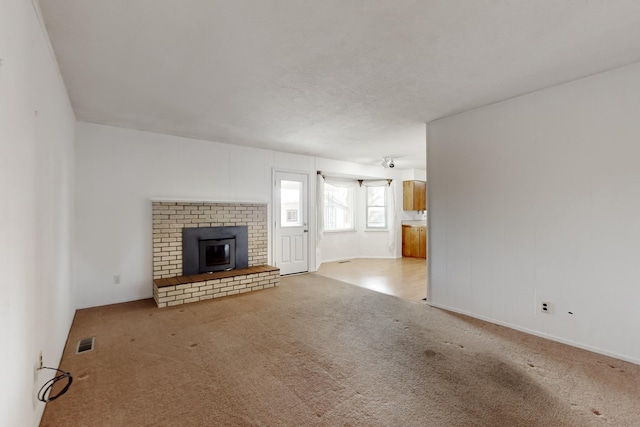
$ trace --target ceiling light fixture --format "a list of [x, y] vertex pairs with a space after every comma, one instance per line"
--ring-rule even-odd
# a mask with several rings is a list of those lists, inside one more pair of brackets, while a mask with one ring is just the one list
[[395, 166], [395, 164], [393, 158], [387, 157], [385, 157], [381, 164], [382, 167], [387, 168], [394, 168]]

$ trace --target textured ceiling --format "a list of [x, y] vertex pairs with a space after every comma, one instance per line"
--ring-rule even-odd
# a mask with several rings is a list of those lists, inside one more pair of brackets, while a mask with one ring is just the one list
[[425, 168], [425, 123], [434, 119], [640, 60], [640, 0], [629, 0], [261, 0], [40, 0], [41, 8], [77, 118], [84, 121], [377, 165], [383, 157], [394, 156], [398, 168]]

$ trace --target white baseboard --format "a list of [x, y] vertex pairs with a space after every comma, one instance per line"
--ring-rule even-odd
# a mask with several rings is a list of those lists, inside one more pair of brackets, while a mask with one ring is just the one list
[[563, 338], [522, 327], [487, 317], [478, 315], [444, 305], [438, 304], [427, 300], [427, 305], [449, 311], [465, 315], [474, 318], [529, 334], [585, 350], [595, 353], [611, 357], [628, 362], [640, 365], [640, 359], [635, 358], [601, 349], [596, 347], [585, 345], [575, 341], [569, 340]]
[[390, 256], [355, 256], [353, 257], [343, 258], [323, 259], [318, 265], [318, 269], [322, 263], [345, 261], [356, 259], [397, 259], [402, 257]]

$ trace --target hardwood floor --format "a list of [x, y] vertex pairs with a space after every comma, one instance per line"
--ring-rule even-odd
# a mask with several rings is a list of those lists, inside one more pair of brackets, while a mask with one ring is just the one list
[[427, 283], [426, 276], [427, 271], [425, 259], [404, 257], [396, 259], [354, 259], [346, 261], [331, 262], [322, 264], [317, 274], [342, 281], [379, 292], [395, 296], [410, 301], [421, 302], [426, 296], [426, 287]]

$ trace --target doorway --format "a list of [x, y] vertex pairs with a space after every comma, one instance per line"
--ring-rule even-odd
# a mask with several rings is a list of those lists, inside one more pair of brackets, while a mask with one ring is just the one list
[[281, 275], [300, 273], [308, 271], [308, 180], [308, 174], [275, 171], [274, 207], [274, 222], [275, 254], [274, 259], [276, 267], [280, 268]]

